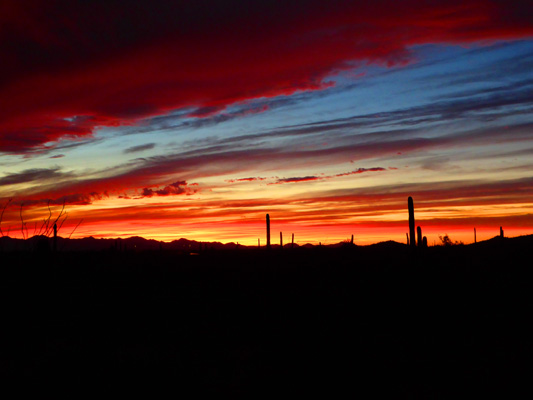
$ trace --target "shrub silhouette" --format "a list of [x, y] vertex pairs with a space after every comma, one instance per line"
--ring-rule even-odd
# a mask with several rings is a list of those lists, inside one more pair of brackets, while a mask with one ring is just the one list
[[465, 244], [461, 241], [452, 241], [448, 234], [443, 235], [445, 236], [440, 236], [439, 234], [439, 238], [441, 241], [442, 245], [447, 247], [449, 246], [456, 245], [460, 245]]

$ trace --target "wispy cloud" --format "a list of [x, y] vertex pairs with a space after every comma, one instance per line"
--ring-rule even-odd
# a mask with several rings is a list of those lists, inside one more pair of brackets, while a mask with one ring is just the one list
[[127, 148], [123, 150], [124, 155], [125, 154], [129, 154], [133, 153], [140, 152], [153, 149], [156, 145], [155, 143], [146, 143], [148, 144], [139, 145]]
[[7, 174], [0, 178], [0, 187], [5, 186], [21, 184], [26, 183], [34, 183], [41, 184], [47, 181], [59, 179], [62, 179], [73, 176], [71, 172], [61, 172], [59, 167], [55, 167], [51, 168], [29, 169], [16, 173]]
[[299, 177], [281, 178], [270, 184], [279, 184], [288, 183], [303, 182], [314, 181], [322, 179], [324, 179], [318, 176], [302, 176], [304, 177]]
[[266, 180], [268, 178], [264, 177], [249, 177], [245, 178], [242, 178], [226, 180], [226, 182], [230, 183], [243, 182], [262, 181]]
[[330, 179], [338, 177], [343, 177], [352, 175], [356, 175], [368, 172], [377, 172], [386, 171], [386, 169], [381, 167], [374, 167], [372, 168], [359, 168], [355, 170], [347, 172], [331, 175], [307, 176], [301, 177], [281, 178], [270, 184], [280, 184], [289, 183], [304, 182], [322, 180]]

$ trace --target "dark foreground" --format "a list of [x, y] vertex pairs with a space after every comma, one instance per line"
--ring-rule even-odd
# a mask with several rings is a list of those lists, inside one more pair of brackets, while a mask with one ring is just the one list
[[445, 248], [431, 248], [413, 255], [405, 246], [386, 244], [369, 248], [303, 249], [263, 252], [243, 250], [187, 256], [164, 252], [122, 253], [64, 253], [53, 256], [13, 253], [1, 255], [0, 275], [1, 311], [1, 375], [5, 382], [24, 388], [74, 387], [74, 394], [105, 387], [155, 391], [168, 387], [172, 393], [248, 393], [256, 395], [344, 394], [376, 397], [384, 393], [400, 397], [440, 397], [499, 392], [508, 394], [522, 389], [528, 380], [533, 349], [531, 322], [533, 316], [532, 269], [533, 243], [530, 237]]

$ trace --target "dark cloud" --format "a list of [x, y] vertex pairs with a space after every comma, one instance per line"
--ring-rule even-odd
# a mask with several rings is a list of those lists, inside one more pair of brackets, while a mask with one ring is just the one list
[[90, 137], [96, 127], [129, 124], [143, 118], [165, 114], [172, 110], [187, 108], [194, 117], [203, 118], [223, 110], [230, 105], [257, 98], [290, 95], [298, 91], [320, 90], [332, 85], [324, 79], [333, 72], [349, 68], [349, 60], [395, 67], [413, 62], [409, 48], [416, 44], [437, 43], [465, 43], [527, 37], [533, 33], [530, 2], [521, 1], [481, 0], [462, 1], [454, 0], [428, 2], [383, 0], [370, 2], [332, 0], [328, 2], [300, 0], [282, 3], [265, 0], [250, 1], [214, 0], [208, 2], [160, 1], [156, 3], [140, 1], [100, 0], [88, 2], [58, 1], [36, 1], [30, 6], [15, 0], [2, 2], [0, 8], [0, 52], [3, 61], [0, 67], [0, 151], [18, 153], [66, 138]]
[[94, 200], [101, 200], [110, 196], [106, 193], [100, 193], [92, 192], [90, 193], [77, 193], [65, 195], [59, 197], [53, 198], [27, 198], [14, 200], [13, 204], [18, 206], [22, 205], [25, 207], [51, 205], [57, 206], [66, 205], [87, 205], [92, 204]]
[[145, 144], [131, 147], [127, 148], [122, 152], [126, 154], [132, 153], [139, 152], [152, 149], [155, 147], [155, 143], [147, 143], [149, 144]]
[[386, 171], [386, 169], [381, 167], [374, 167], [372, 168], [359, 168], [355, 170], [343, 173], [332, 175], [309, 176], [299, 177], [285, 178], [279, 179], [271, 184], [275, 184], [292, 183], [298, 182], [302, 182], [322, 180], [335, 178], [337, 177], [341, 177], [360, 174], [368, 172], [377, 172]]
[[314, 181], [322, 179], [321, 177], [317, 176], [305, 176], [303, 177], [299, 177], [281, 178], [276, 181], [272, 184], [294, 183], [297, 182], [301, 182]]
[[183, 194], [190, 195], [196, 193], [198, 189], [193, 189], [189, 187], [186, 181], [178, 181], [166, 186], [162, 189], [157, 189], [145, 188], [142, 190], [141, 197], [151, 197], [155, 195], [160, 196], [179, 195]]
[[375, 167], [373, 168], [359, 168], [359, 169], [344, 173], [342, 173], [334, 175], [336, 177], [340, 177], [353, 175], [360, 174], [367, 172], [375, 172], [386, 171], [386, 169], [381, 167]]
[[25, 183], [33, 183], [44, 182], [57, 179], [62, 179], [66, 177], [69, 177], [73, 174], [69, 173], [65, 173], [61, 172], [59, 166], [54, 168], [28, 169], [18, 173], [7, 174], [0, 178], [0, 186], [4, 186], [20, 184]]

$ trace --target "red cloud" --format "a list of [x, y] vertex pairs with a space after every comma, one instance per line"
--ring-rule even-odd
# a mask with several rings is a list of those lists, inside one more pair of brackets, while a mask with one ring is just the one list
[[339, 177], [352, 175], [359, 174], [367, 172], [375, 172], [384, 171], [387, 169], [380, 167], [375, 167], [373, 168], [361, 168], [345, 173], [336, 174], [335, 177]]
[[361, 61], [395, 66], [410, 62], [408, 46], [427, 43], [469, 43], [482, 40], [513, 39], [532, 35], [531, 3], [523, 1], [505, 2], [498, 0], [448, 1], [329, 1], [297, 1], [280, 3], [268, 0], [249, 2], [232, 0], [203, 2], [170, 1], [125, 3], [121, 1], [51, 2], [35, 1], [30, 8], [20, 1], [3, 1], [0, 7], [0, 130], [0, 151], [20, 152], [65, 138], [88, 136], [98, 127], [131, 123], [142, 117], [162, 114], [177, 108], [194, 108], [190, 115], [201, 117], [223, 110], [227, 105], [253, 98], [292, 94], [300, 90], [316, 90], [331, 85], [323, 79], [336, 70], [347, 68], [347, 61]]
[[262, 177], [249, 177], [247, 178], [243, 178], [226, 180], [226, 182], [230, 183], [243, 182], [259, 181], [263, 181], [267, 179], [268, 178]]
[[190, 195], [196, 193], [197, 189], [193, 189], [189, 188], [186, 181], [178, 181], [176, 182], [164, 187], [163, 189], [158, 189], [144, 188], [142, 191], [141, 197], [151, 197], [155, 195], [160, 196], [179, 195], [183, 194]]

